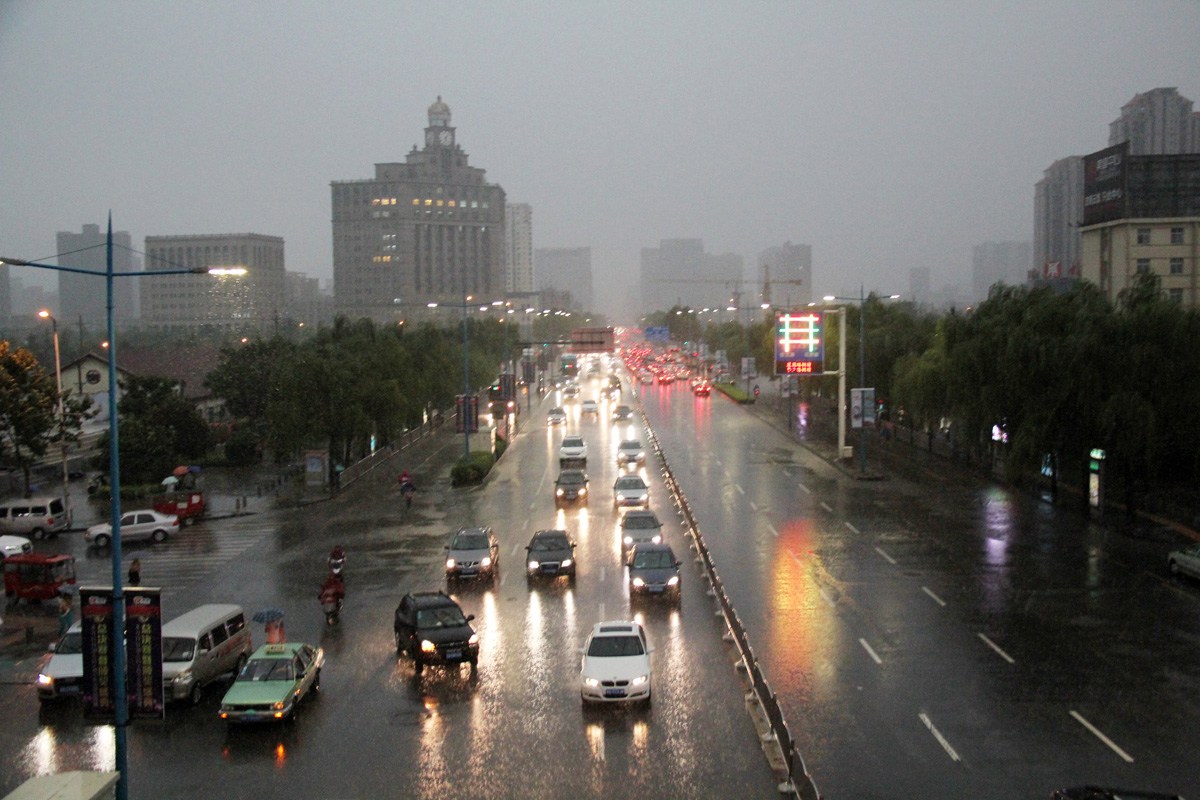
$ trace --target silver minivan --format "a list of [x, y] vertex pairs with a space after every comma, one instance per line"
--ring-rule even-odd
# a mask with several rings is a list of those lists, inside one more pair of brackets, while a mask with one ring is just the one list
[[33, 497], [31, 498], [7, 500], [0, 504], [0, 534], [10, 534], [26, 536], [35, 539], [56, 535], [70, 527], [62, 497]]
[[165, 702], [185, 700], [197, 705], [202, 697], [203, 687], [225, 674], [240, 672], [253, 650], [252, 635], [241, 606], [226, 604], [208, 604], [196, 608], [164, 624], [162, 628], [162, 646], [164, 697]]

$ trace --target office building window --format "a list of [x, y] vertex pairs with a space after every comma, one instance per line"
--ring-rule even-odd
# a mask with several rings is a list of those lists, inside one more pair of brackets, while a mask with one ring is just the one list
[[1172, 288], [1168, 290], [1168, 298], [1171, 302], [1182, 305], [1184, 297], [1184, 290], [1181, 288]]
[[1171, 244], [1184, 244], [1184, 231], [1183, 227], [1172, 227], [1170, 231], [1170, 240]]
[[1136, 234], [1136, 243], [1140, 245], [1145, 245], [1150, 244], [1151, 228], [1138, 228]]
[[1150, 259], [1146, 258], [1136, 259], [1136, 274], [1141, 275], [1150, 274]]
[[1169, 270], [1171, 275], [1179, 275], [1183, 274], [1183, 257], [1172, 257], [1169, 262]]

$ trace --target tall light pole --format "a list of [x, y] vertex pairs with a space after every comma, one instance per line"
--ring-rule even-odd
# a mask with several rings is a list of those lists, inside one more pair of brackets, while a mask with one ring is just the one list
[[44, 309], [38, 312], [39, 317], [50, 320], [52, 324], [57, 392], [57, 408], [60, 429], [59, 433], [60, 439], [64, 513], [69, 527], [71, 523], [71, 515], [68, 486], [69, 479], [67, 449], [65, 434], [65, 428], [66, 422], [63, 393], [59, 338], [56, 319], [48, 310]]
[[48, 264], [9, 257], [0, 257], [0, 264], [23, 266], [104, 277], [106, 281], [106, 310], [108, 345], [108, 389], [110, 449], [109, 470], [112, 496], [110, 520], [112, 534], [111, 561], [113, 595], [112, 634], [109, 638], [114, 644], [111, 654], [114, 679], [113, 705], [114, 711], [115, 764], [119, 775], [116, 790], [117, 800], [127, 800], [129, 792], [127, 733], [129, 710], [127, 695], [127, 666], [123, 632], [125, 628], [124, 591], [122, 580], [122, 557], [119, 452], [119, 427], [117, 409], [116, 343], [114, 316], [114, 278], [119, 277], [138, 277], [158, 275], [207, 274], [211, 271], [205, 267], [123, 272], [114, 272], [112, 225], [111, 212], [108, 219], [106, 242], [106, 268], [104, 272], [93, 270]]
[[[859, 303], [860, 333], [859, 339], [860, 361], [860, 390], [865, 390], [865, 367], [866, 363], [865, 338], [865, 307], [866, 298], [864, 285], [860, 283], [860, 294], [857, 298], [852, 297], [829, 295], [824, 296], [823, 300], [827, 302], [840, 300]], [[866, 473], [866, 414], [864, 409], [863, 418], [860, 422], [859, 432], [859, 468], [860, 476]], [[899, 299], [900, 295], [894, 294], [881, 299]], [[844, 343], [840, 352], [844, 353]], [[842, 330], [844, 342], [844, 324]], [[874, 409], [872, 409], [872, 419], [874, 415]]]

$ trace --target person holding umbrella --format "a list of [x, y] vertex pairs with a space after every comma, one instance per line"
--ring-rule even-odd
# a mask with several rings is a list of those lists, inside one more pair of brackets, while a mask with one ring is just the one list
[[284, 626], [284, 612], [277, 608], [268, 608], [253, 614], [252, 621], [263, 623], [267, 644], [281, 644], [286, 642], [286, 636]]

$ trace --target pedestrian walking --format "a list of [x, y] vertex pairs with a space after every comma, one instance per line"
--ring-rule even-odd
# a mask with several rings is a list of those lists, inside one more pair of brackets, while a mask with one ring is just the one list
[[140, 559], [135, 558], [130, 565], [127, 583], [132, 586], [141, 586], [141, 568]]
[[58, 617], [59, 623], [58, 634], [60, 638], [66, 634], [72, 623], [73, 613], [73, 603], [71, 595], [66, 592], [60, 592], [58, 596]]

